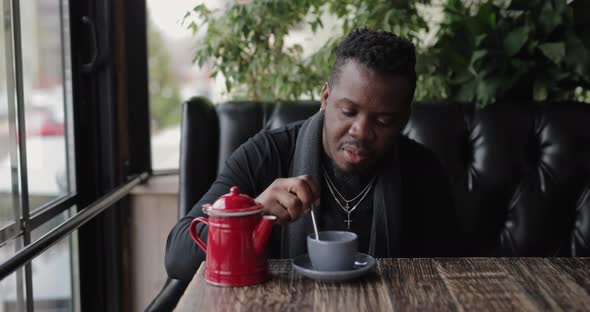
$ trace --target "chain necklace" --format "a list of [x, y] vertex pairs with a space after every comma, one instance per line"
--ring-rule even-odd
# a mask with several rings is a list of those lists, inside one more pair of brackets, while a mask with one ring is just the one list
[[[347, 219], [344, 221], [347, 225], [347, 229], [350, 230], [350, 226], [352, 222], [350, 215], [359, 205], [363, 201], [370, 191], [376, 180], [376, 176], [374, 176], [365, 188], [356, 196], [352, 199], [348, 200], [340, 193], [335, 185], [330, 178], [326, 171], [322, 165], [322, 169], [325, 180], [329, 190], [336, 202], [347, 215]], [[350, 204], [357, 200], [358, 198], [358, 202], [351, 207]]]

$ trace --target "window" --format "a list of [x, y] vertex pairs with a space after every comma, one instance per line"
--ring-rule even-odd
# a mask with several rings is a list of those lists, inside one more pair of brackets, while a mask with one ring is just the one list
[[[7, 59], [12, 59], [11, 40], [10, 36], [6, 37], [6, 33], [10, 34], [10, 28], [6, 29], [10, 24], [9, 8], [5, 7], [5, 1], [0, 1], [0, 21], [5, 21], [4, 27], [0, 28], [0, 59], [0, 158], [2, 161], [0, 163], [0, 182], [3, 186], [0, 190], [0, 228], [3, 228], [10, 224], [16, 217], [14, 207], [14, 193], [19, 190], [13, 190], [11, 182], [12, 180], [11, 164], [5, 164], [6, 160], [10, 157], [10, 147], [14, 146], [15, 142], [10, 142], [11, 136], [14, 141], [14, 120], [10, 120], [8, 115], [9, 113], [9, 101], [13, 101], [14, 97], [13, 90], [14, 81], [12, 73], [12, 62], [7, 63]], [[12, 135], [9, 134], [12, 130]]]
[[125, 229], [127, 224], [125, 197], [134, 186], [146, 180], [151, 172], [150, 158], [147, 75], [145, 2], [141, 0], [26, 0], [0, 0], [0, 161], [0, 311], [126, 311], [127, 288], [125, 282], [127, 273]]
[[[194, 47], [196, 41], [191, 32], [182, 23], [182, 18], [186, 12], [203, 1], [167, 0], [148, 0], [148, 53], [151, 126], [152, 166], [153, 170], [177, 169], [179, 164], [179, 158], [181, 103], [193, 96], [205, 96], [217, 101], [218, 88], [207, 69], [200, 69], [197, 65], [192, 63]], [[215, 1], [207, 1], [211, 4]]]
[[[74, 169], [75, 160], [72, 121], [72, 98], [69, 26], [69, 4], [67, 0], [44, 0], [20, 1], [0, 0], [0, 41], [0, 264], [17, 252], [49, 231], [68, 218], [72, 211], [75, 192]], [[0, 282], [0, 311], [13, 311], [30, 310], [33, 306], [35, 311], [73, 311], [77, 301], [72, 286], [76, 282], [74, 277], [77, 265], [75, 235], [70, 235]]]
[[[34, 311], [75, 311], [80, 309], [76, 307], [79, 302], [75, 295], [75, 291], [77, 283], [75, 271], [78, 266], [78, 261], [76, 243], [76, 233], [60, 241], [51, 247], [33, 260], [31, 264], [32, 278], [32, 292], [34, 300]], [[32, 241], [36, 240], [49, 229], [53, 228], [65, 220], [70, 216], [70, 211], [66, 210], [41, 226], [32, 232]]]

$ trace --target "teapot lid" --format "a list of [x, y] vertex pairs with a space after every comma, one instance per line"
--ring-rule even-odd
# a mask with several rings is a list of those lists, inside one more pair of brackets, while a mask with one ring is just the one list
[[235, 186], [230, 189], [230, 193], [223, 195], [212, 204], [207, 204], [203, 205], [203, 212], [212, 216], [243, 216], [255, 214], [261, 212], [263, 207], [261, 204], [255, 202], [252, 198], [245, 194], [240, 194], [238, 187]]

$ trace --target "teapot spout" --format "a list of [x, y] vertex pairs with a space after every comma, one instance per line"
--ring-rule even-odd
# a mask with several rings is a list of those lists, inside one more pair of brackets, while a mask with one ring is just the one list
[[264, 215], [256, 227], [253, 233], [253, 239], [255, 251], [259, 255], [263, 254], [271, 232], [273, 222], [276, 220], [276, 216], [270, 215]]

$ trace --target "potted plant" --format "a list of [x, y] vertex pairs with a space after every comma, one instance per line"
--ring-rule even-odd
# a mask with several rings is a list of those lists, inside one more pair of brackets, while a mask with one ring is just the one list
[[[213, 10], [201, 4], [185, 15], [185, 22], [199, 38], [194, 60], [201, 66], [211, 66], [213, 75], [223, 75], [227, 90], [232, 98], [268, 101], [317, 97], [322, 85], [329, 76], [333, 59], [333, 50], [343, 35], [358, 27], [367, 27], [392, 31], [413, 41], [417, 49], [418, 84], [416, 94], [416, 100], [432, 100], [449, 99], [478, 102], [483, 106], [503, 98], [544, 100], [549, 99], [590, 99], [590, 81], [588, 75], [590, 64], [590, 43], [588, 25], [583, 23], [581, 14], [588, 11], [588, 5], [582, 1], [549, 0], [513, 1], [471, 1], [449, 0], [436, 4], [426, 1], [329, 0], [325, 1], [314, 0], [298, 1], [253, 0], [227, 3], [224, 7]], [[306, 54], [300, 43], [290, 44], [285, 41], [294, 29], [308, 26], [313, 34], [319, 34], [327, 20], [335, 21], [329, 35], [316, 38], [322, 42], [319, 48]], [[442, 8], [442, 24], [428, 25], [424, 7]], [[432, 26], [439, 28], [430, 44], [422, 39]]]

